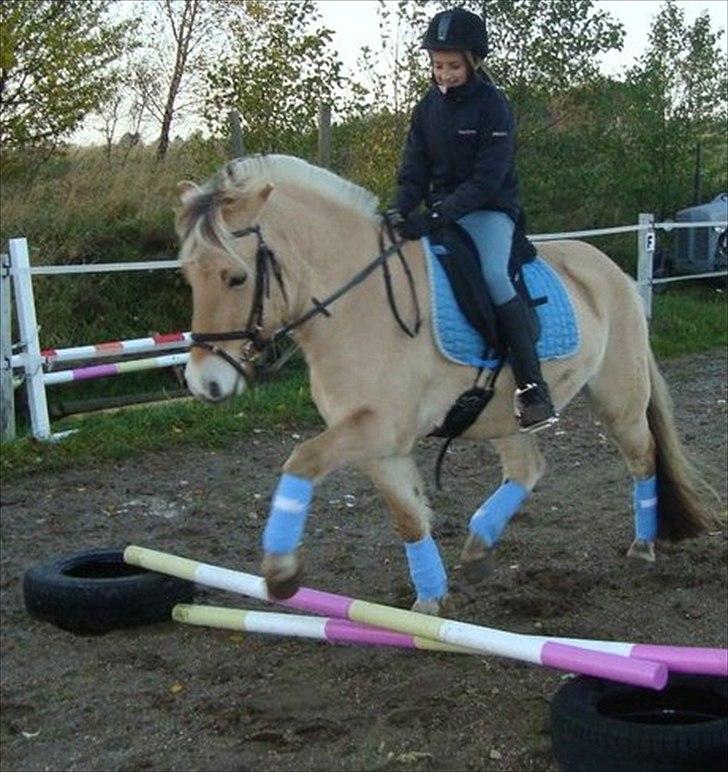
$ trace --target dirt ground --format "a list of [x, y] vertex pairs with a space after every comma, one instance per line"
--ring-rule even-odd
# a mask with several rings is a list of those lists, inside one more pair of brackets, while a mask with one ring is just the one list
[[[567, 674], [497, 658], [388, 649], [357, 648], [191, 627], [171, 622], [98, 636], [77, 636], [26, 616], [22, 598], [22, 576], [26, 568], [75, 549], [136, 544], [258, 574], [260, 535], [281, 464], [300, 437], [292, 430], [259, 432], [221, 452], [182, 450], [60, 475], [39, 474], [2, 488], [2, 770], [558, 770], [550, 749], [548, 702]], [[495, 550], [495, 572], [475, 590], [458, 582], [456, 566], [470, 515], [500, 480], [496, 457], [490, 446], [460, 442], [447, 454], [444, 491], [431, 495], [437, 515], [434, 531], [450, 571], [454, 594], [453, 617], [513, 631], [660, 643], [725, 646], [727, 641], [726, 533], [721, 531], [681, 545], [661, 547], [655, 567], [634, 566], [624, 558], [632, 537], [631, 480], [616, 451], [580, 396], [542, 442], [551, 470]], [[335, 473], [319, 488], [307, 529], [307, 586], [406, 607], [412, 602], [404, 552], [370, 483], [354, 471]], [[721, 351], [674, 360], [663, 367], [671, 387], [680, 431], [690, 452], [721, 496], [720, 511], [726, 502], [726, 356]], [[238, 596], [199, 588], [198, 602], [244, 607], [261, 606]], [[418, 452], [429, 483], [439, 442], [427, 440]]]

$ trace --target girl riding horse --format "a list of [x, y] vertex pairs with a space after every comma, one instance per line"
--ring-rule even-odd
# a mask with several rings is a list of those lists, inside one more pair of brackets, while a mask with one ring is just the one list
[[[495, 307], [499, 334], [507, 350], [516, 381], [515, 405], [518, 422], [522, 431], [536, 432], [554, 423], [557, 419], [529, 327], [524, 301], [516, 292], [508, 272], [515, 228], [522, 220], [519, 185], [515, 165], [515, 126], [508, 100], [484, 72], [482, 65], [489, 48], [483, 19], [461, 7], [435, 14], [428, 27], [421, 46], [430, 52], [433, 82], [423, 99], [415, 106], [398, 177], [398, 190], [387, 216], [403, 238], [418, 239], [455, 221], [466, 230], [477, 246], [482, 272]], [[423, 212], [417, 209], [424, 200], [430, 209]]]

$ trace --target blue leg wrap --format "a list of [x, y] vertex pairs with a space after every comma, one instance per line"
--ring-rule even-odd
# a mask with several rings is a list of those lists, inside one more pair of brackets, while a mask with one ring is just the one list
[[418, 542], [410, 543], [404, 543], [411, 577], [417, 593], [417, 599], [421, 601], [441, 600], [447, 593], [447, 575], [438, 548], [431, 535], [429, 535]]
[[511, 518], [516, 514], [529, 492], [525, 487], [516, 481], [506, 480], [486, 501], [475, 513], [470, 520], [469, 529], [490, 547], [495, 545]]
[[266, 526], [263, 535], [263, 547], [266, 553], [284, 554], [292, 552], [297, 548], [302, 536], [309, 507], [313, 494], [314, 485], [312, 481], [289, 474], [283, 474], [272, 499], [271, 508]]
[[633, 504], [635, 527], [635, 535], [637, 539], [650, 542], [654, 541], [657, 535], [658, 513], [657, 484], [656, 475], [643, 479], [634, 478], [633, 499]]

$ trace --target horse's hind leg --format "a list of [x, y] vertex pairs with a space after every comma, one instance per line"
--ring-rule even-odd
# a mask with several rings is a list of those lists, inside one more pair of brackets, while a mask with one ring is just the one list
[[447, 598], [447, 578], [445, 569], [436, 544], [430, 533], [430, 522], [431, 512], [421, 477], [412, 456], [391, 456], [367, 462], [359, 465], [375, 484], [389, 508], [395, 529], [403, 540], [411, 577], [417, 596], [412, 610], [437, 615], [442, 611]]
[[654, 546], [657, 524], [656, 459], [656, 444], [648, 423], [647, 408], [650, 397], [650, 384], [647, 363], [623, 361], [604, 367], [586, 386], [595, 410], [618, 447], [633, 478], [634, 484], [633, 502], [635, 522], [635, 538], [628, 552], [629, 557], [638, 558], [651, 562], [655, 560]]
[[481, 506], [471, 518], [468, 537], [461, 556], [464, 578], [472, 584], [480, 582], [490, 570], [489, 552], [495, 545], [509, 521], [516, 513], [533, 488], [545, 473], [546, 464], [535, 437], [525, 434], [518, 434], [492, 441], [500, 456], [503, 473], [503, 483]]

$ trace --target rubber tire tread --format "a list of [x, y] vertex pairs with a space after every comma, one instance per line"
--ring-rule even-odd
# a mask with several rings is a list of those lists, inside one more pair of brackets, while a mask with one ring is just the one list
[[192, 602], [195, 583], [143, 569], [130, 575], [110, 577], [71, 576], [69, 572], [98, 563], [124, 565], [122, 549], [102, 548], [62, 555], [48, 563], [30, 568], [24, 573], [23, 590], [26, 611], [35, 618], [49, 622], [67, 631], [94, 634], [170, 620], [174, 604]]
[[[563, 769], [569, 772], [696, 772], [724, 772], [728, 767], [728, 717], [694, 724], [674, 725], [635, 723], [600, 714], [597, 706], [601, 700], [636, 688], [600, 679], [578, 676], [562, 686], [551, 701], [551, 724], [552, 750]], [[728, 700], [728, 680], [724, 678], [674, 673], [670, 675], [667, 687], [690, 687]]]

